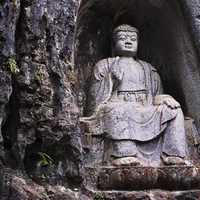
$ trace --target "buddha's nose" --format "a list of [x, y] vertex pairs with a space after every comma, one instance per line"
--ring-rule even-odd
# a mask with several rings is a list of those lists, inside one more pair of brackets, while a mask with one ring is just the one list
[[126, 43], [124, 44], [129, 46], [133, 44], [130, 42], [124, 42]]

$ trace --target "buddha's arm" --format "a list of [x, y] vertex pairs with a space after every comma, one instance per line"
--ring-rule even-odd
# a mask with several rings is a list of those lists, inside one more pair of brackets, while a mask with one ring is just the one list
[[155, 93], [153, 99], [154, 106], [155, 105], [160, 105], [165, 104], [169, 107], [173, 109], [179, 108], [180, 106], [180, 104], [171, 96], [166, 94], [162, 94], [164, 93], [163, 90], [162, 83], [159, 75], [156, 71], [155, 74], [156, 72], [155, 77], [156, 81], [155, 88], [156, 86], [155, 91]]
[[88, 112], [90, 113], [89, 115], [93, 114], [99, 105], [106, 102], [109, 99], [112, 92], [113, 82], [112, 84], [111, 76], [109, 70], [108, 62], [107, 62], [106, 59], [99, 61], [95, 66], [91, 81], [91, 86], [89, 90], [88, 100], [88, 104], [87, 107], [90, 111]]
[[153, 92], [153, 96], [155, 96], [160, 95], [164, 93], [162, 84], [161, 79], [158, 73], [156, 72], [158, 71], [153, 71], [154, 87], [153, 85], [154, 89]]

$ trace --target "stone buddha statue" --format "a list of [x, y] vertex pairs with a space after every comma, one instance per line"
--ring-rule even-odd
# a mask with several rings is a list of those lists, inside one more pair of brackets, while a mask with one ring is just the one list
[[90, 103], [88, 109], [89, 115], [88, 119], [98, 119], [104, 136], [104, 151], [103, 162], [116, 166], [129, 165], [155, 166], [166, 165], [183, 165], [187, 164], [186, 157], [187, 148], [184, 124], [184, 117], [179, 103], [170, 95], [163, 94], [162, 84], [158, 72], [152, 65], [137, 58], [138, 42], [139, 33], [137, 29], [128, 25], [121, 25], [113, 30], [113, 57], [107, 58], [99, 61], [95, 66], [88, 98]]

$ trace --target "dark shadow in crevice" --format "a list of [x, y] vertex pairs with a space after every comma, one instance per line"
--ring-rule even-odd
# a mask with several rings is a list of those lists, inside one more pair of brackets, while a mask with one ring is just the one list
[[14, 77], [12, 79], [12, 85], [13, 91], [10, 97], [10, 100], [7, 106], [8, 115], [6, 120], [3, 126], [2, 127], [2, 133], [4, 144], [4, 148], [7, 153], [6, 152], [7, 157], [6, 160], [10, 167], [15, 168], [21, 167], [21, 160], [18, 149], [17, 140], [17, 131], [19, 123], [19, 109], [18, 92], [18, 88], [17, 83]]

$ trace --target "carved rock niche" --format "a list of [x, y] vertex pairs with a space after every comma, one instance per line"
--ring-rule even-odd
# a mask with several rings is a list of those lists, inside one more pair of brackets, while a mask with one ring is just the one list
[[95, 124], [82, 124], [83, 130], [83, 139], [86, 154], [85, 159], [85, 165], [88, 166], [87, 170], [88, 174], [86, 184], [91, 188], [98, 188], [104, 190], [127, 190], [160, 189], [178, 190], [191, 189], [196, 189], [200, 187], [200, 169], [196, 167], [198, 165], [200, 158], [198, 150], [200, 125], [200, 87], [200, 75], [198, 67], [198, 58], [186, 23], [183, 16], [181, 7], [177, 1], [157, 0], [82, 0], [78, 14], [74, 50], [74, 57], [75, 65], [79, 71], [79, 78], [81, 85], [80, 92], [84, 98], [82, 104], [83, 112], [83, 116], [87, 116], [88, 109], [87, 102], [91, 100], [87, 96], [88, 87], [90, 86], [90, 77], [96, 62], [104, 58], [111, 57], [111, 34], [114, 27], [121, 24], [129, 24], [138, 28], [140, 32], [139, 53], [139, 58], [148, 62], [157, 67], [164, 86], [165, 93], [172, 95], [181, 105], [185, 116], [185, 126], [187, 134], [189, 149], [188, 156], [195, 166], [185, 167], [173, 167], [147, 168], [127, 167], [123, 168], [107, 167], [103, 166], [102, 162], [103, 150], [103, 139], [96, 128], [94, 132]]

